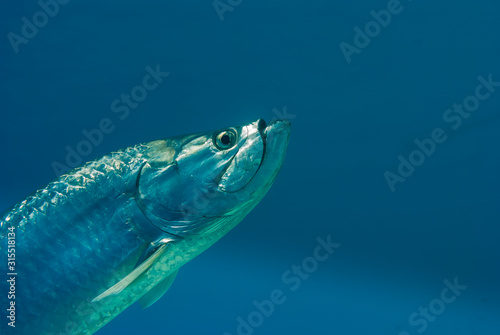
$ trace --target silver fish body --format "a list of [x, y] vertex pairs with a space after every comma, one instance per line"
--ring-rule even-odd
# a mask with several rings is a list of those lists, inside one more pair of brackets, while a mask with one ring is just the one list
[[[16, 235], [16, 334], [93, 334], [138, 299], [146, 307], [153, 303], [167, 290], [180, 267], [208, 248], [241, 221], [262, 198], [268, 190], [280, 169], [288, 142], [290, 124], [285, 121], [277, 121], [267, 126], [262, 119], [245, 126], [229, 128], [215, 132], [190, 135], [146, 143], [111, 154], [62, 176], [3, 214], [0, 221], [0, 255], [7, 255], [7, 234], [14, 226]], [[9, 303], [2, 295], [1, 307]]]

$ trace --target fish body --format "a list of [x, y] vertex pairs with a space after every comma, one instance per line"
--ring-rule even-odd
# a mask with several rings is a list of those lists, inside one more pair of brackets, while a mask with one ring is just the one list
[[[3, 214], [0, 221], [0, 255], [7, 255], [7, 234], [14, 229], [16, 236], [16, 333], [49, 335], [72, 334], [93, 334], [138, 299], [143, 307], [147, 307], [161, 297], [170, 286], [179, 268], [208, 248], [241, 221], [268, 191], [282, 164], [288, 141], [290, 125], [285, 121], [277, 121], [267, 126], [262, 119], [244, 126], [150, 142], [122, 150], [89, 163], [62, 176]], [[7, 306], [8, 302], [2, 294], [0, 306]]]

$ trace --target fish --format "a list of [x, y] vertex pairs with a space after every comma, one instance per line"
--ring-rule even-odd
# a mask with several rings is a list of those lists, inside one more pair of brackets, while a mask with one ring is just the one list
[[[290, 121], [274, 120], [267, 124], [262, 118], [245, 125], [225, 128], [220, 130], [173, 137], [144, 143], [115, 152], [70, 171], [15, 205], [0, 216], [1, 255], [7, 255], [7, 241], [10, 232], [15, 232], [15, 331], [19, 334], [61, 335], [66, 334], [93, 334], [135, 302], [146, 308], [152, 305], [169, 290], [180, 268], [215, 243], [238, 224], [261, 200], [269, 190], [282, 166], [290, 137]], [[7, 301], [8, 286], [2, 287], [1, 302], [2, 309], [14, 300]]]

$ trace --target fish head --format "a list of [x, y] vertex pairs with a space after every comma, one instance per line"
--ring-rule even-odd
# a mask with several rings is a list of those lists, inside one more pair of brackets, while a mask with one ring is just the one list
[[152, 223], [165, 232], [175, 236], [182, 237], [205, 234], [214, 234], [221, 236], [234, 227], [264, 196], [271, 186], [282, 165], [289, 139], [290, 125], [288, 121], [276, 120], [267, 125], [264, 120], [260, 119], [247, 125], [227, 128], [212, 132], [201, 133], [152, 142], [145, 144], [147, 161], [142, 168], [138, 177], [136, 201], [144, 214]]

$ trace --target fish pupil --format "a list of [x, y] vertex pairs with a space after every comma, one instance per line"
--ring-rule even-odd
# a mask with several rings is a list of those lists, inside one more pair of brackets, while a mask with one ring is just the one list
[[229, 135], [225, 134], [221, 137], [221, 143], [225, 145], [229, 145], [230, 143], [230, 139]]

